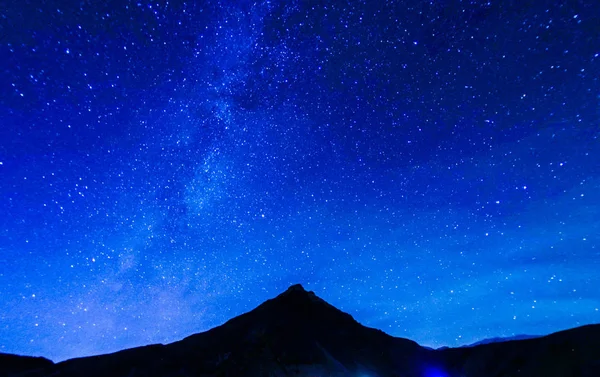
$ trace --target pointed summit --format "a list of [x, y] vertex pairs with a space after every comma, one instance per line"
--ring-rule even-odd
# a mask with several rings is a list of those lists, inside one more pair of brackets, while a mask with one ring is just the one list
[[298, 283], [298, 284], [291, 285], [286, 291], [289, 292], [298, 291], [302, 292], [306, 292], [306, 291], [302, 285]]
[[330, 325], [341, 326], [341, 325], [362, 327], [351, 315], [340, 310], [319, 297], [312, 291], [306, 291], [304, 287], [300, 284], [294, 284], [285, 291], [274, 298], [267, 301], [255, 309], [247, 314], [254, 315], [266, 316], [271, 318], [266, 322], [273, 323], [273, 321], [280, 323], [286, 323], [286, 326], [293, 324], [297, 326], [301, 324], [314, 328], [318, 324], [327, 327]]
[[300, 284], [296, 284], [292, 285], [283, 292], [274, 298], [275, 300], [281, 297], [286, 297], [284, 296], [292, 295], [305, 296], [309, 294], [315, 294], [311, 291], [306, 291], [304, 287]]
[[[267, 302], [286, 300], [294, 296], [294, 300], [309, 300], [313, 302], [319, 302], [324, 303], [328, 305], [325, 301], [320, 298], [312, 291], [308, 291], [300, 284], [295, 284], [290, 286], [287, 290], [277, 296], [273, 299], [267, 301]], [[332, 307], [333, 309], [337, 310], [336, 308]]]

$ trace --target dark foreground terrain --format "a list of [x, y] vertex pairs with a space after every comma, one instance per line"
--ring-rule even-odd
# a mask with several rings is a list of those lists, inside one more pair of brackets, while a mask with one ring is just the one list
[[492, 377], [525, 376], [556, 377], [600, 377], [600, 325], [589, 325], [536, 338], [486, 344], [467, 348], [427, 349], [408, 339], [396, 338], [374, 329], [363, 326], [347, 315], [296, 284], [274, 299], [267, 301], [255, 309], [207, 332], [193, 335], [172, 344], [143, 346], [110, 354], [69, 360], [56, 364], [47, 359], [0, 354], [0, 376], [54, 377], [65, 376], [97, 377], [242, 376], [343, 376], [369, 377], [399, 376], [414, 377]]

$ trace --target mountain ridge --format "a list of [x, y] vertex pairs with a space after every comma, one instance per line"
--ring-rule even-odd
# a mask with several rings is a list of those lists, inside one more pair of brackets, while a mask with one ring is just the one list
[[520, 334], [504, 337], [496, 337], [486, 338], [460, 347], [472, 347], [485, 344], [494, 343], [513, 341], [518, 340], [522, 340], [538, 338], [544, 335], [536, 335]]
[[173, 343], [148, 345], [101, 355], [71, 359], [54, 364], [50, 360], [12, 355], [3, 356], [11, 363], [0, 363], [0, 377], [99, 376], [131, 377], [198, 376], [341, 376], [472, 377], [527, 375], [562, 376], [600, 376], [600, 325], [589, 325], [559, 332], [538, 338], [439, 350], [428, 349], [409, 339], [393, 337], [380, 330], [363, 326], [350, 315], [336, 308], [301, 285], [295, 284], [277, 296], [262, 303], [252, 310], [207, 331], [191, 335]]

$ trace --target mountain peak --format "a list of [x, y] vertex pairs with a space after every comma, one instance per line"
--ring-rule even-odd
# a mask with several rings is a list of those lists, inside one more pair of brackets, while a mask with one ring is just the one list
[[338, 309], [332, 306], [324, 300], [319, 297], [312, 291], [308, 291], [300, 284], [295, 284], [290, 286], [287, 290], [283, 292], [273, 299], [268, 301], [283, 302], [293, 302], [296, 304], [302, 304], [306, 305], [308, 303], [324, 305], [329, 308], [338, 311]]
[[301, 284], [293, 284], [295, 285], [291, 285], [286, 291], [287, 292], [307, 292]]
[[286, 290], [291, 291], [301, 291], [306, 292], [306, 289], [301, 285], [303, 284], [292, 284], [294, 285], [290, 285], [290, 287]]

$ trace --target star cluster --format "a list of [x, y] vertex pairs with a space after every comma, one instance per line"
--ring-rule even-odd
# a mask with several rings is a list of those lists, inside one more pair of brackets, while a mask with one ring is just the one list
[[0, 351], [48, 357], [56, 361], [153, 343], [174, 341], [217, 325], [252, 308], [298, 282], [365, 324], [431, 347], [459, 345], [494, 336], [547, 333], [600, 320], [600, 108], [600, 3], [575, 1], [419, 1], [154, 1], [63, 2], [48, 0], [5, 3], [0, 10]]

